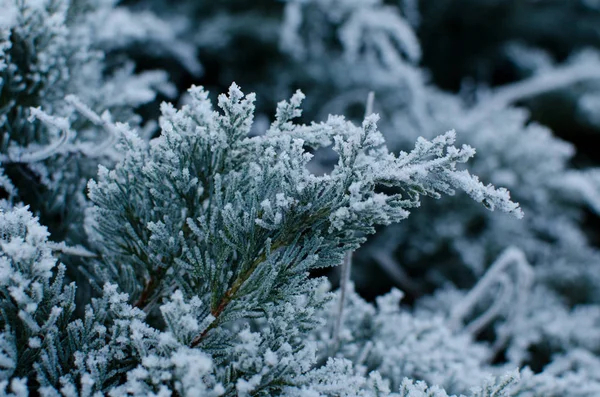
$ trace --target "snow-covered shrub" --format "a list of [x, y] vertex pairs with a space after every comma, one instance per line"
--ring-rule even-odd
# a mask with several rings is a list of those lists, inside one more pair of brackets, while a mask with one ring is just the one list
[[[569, 116], [595, 129], [600, 63], [597, 53], [574, 44], [561, 54], [539, 42], [510, 36], [488, 46], [495, 55], [488, 65], [467, 54], [442, 71], [431, 63], [436, 13], [451, 4], [470, 5], [463, 18], [482, 10], [515, 8], [506, 20], [517, 21], [537, 6], [551, 10], [595, 9], [594, 2], [533, 2], [452, 0], [439, 2], [365, 0], [201, 1], [127, 0], [0, 0], [0, 394], [59, 396], [207, 396], [232, 395], [343, 396], [594, 396], [600, 394], [600, 307], [597, 236], [592, 227], [600, 209], [600, 174], [596, 160], [580, 156], [581, 146], [559, 139], [539, 114], [551, 97], [573, 105]], [[162, 105], [159, 117], [152, 113], [157, 100], [180, 93], [192, 81], [220, 90], [234, 80], [258, 92], [259, 102], [233, 84], [214, 111], [207, 91], [195, 86], [178, 99], [183, 106]], [[459, 70], [467, 77], [458, 93], [445, 93], [434, 85]], [[512, 76], [499, 87], [492, 76], [499, 60], [510, 63]], [[323, 273], [341, 263], [340, 288], [332, 293]], [[359, 292], [369, 284], [379, 296], [372, 303], [354, 292], [351, 274]], [[469, 160], [469, 170], [487, 182], [508, 188], [518, 205], [510, 201], [507, 190], [484, 185], [461, 164]], [[583, 24], [551, 33], [563, 37], [586, 30]], [[542, 31], [542, 23], [532, 20], [533, 36]], [[71, 246], [83, 243], [89, 251]]]
[[[428, 383], [444, 387], [449, 392], [458, 392], [467, 390], [482, 383], [490, 373], [486, 368], [491, 350], [483, 344], [478, 344], [473, 341], [471, 335], [462, 329], [454, 331], [442, 310], [424, 316], [416, 315], [400, 306], [402, 291], [393, 290], [388, 294], [378, 297], [376, 306], [363, 301], [354, 291], [349, 291], [344, 308], [342, 326], [339, 330], [339, 337], [337, 341], [332, 339], [331, 327], [321, 328], [315, 337], [322, 345], [321, 351], [326, 354], [331, 354], [332, 350], [339, 356], [344, 357], [352, 361], [359, 371], [366, 373], [376, 370], [386, 379], [391, 381], [392, 389], [396, 390], [405, 377], [423, 380]], [[332, 323], [337, 320], [336, 307], [340, 298], [339, 293], [324, 311], [325, 316], [330, 317]]]
[[[213, 110], [205, 92], [196, 86], [190, 90], [191, 102], [180, 110], [164, 104], [160, 122], [162, 134], [148, 144], [125, 124], [110, 125], [117, 135], [123, 157], [112, 171], [101, 167], [98, 182], [90, 182], [90, 198], [94, 203], [87, 226], [103, 256], [96, 269], [97, 281], [104, 283], [102, 297], [93, 299], [80, 320], [56, 305], [72, 305], [73, 284], [60, 295], [62, 278], [50, 285], [54, 260], [44, 257], [43, 284], [21, 276], [21, 281], [37, 290], [44, 284], [57, 296], [54, 301], [35, 291], [35, 298], [51, 306], [42, 313], [57, 313], [44, 322], [52, 331], [28, 343], [41, 351], [36, 355], [16, 355], [14, 372], [6, 373], [5, 380], [28, 377], [29, 387], [39, 384], [42, 394], [107, 391], [113, 395], [176, 392], [195, 394], [292, 393], [323, 388], [329, 394], [350, 394], [391, 383], [372, 376], [368, 381], [356, 372], [356, 382], [334, 381], [337, 372], [344, 379], [354, 371], [352, 362], [335, 359], [323, 367], [316, 366], [318, 342], [306, 340], [310, 332], [324, 325], [320, 309], [329, 299], [319, 278], [308, 278], [311, 269], [338, 265], [347, 250], [356, 248], [377, 225], [404, 220], [423, 194], [436, 197], [460, 187], [477, 201], [492, 203], [495, 208], [521, 216], [519, 206], [509, 200], [508, 191], [484, 185], [466, 171], [456, 170], [456, 164], [467, 161], [473, 152], [470, 147], [454, 148], [454, 133], [448, 133], [430, 141], [419, 139], [413, 151], [396, 156], [388, 152], [372, 115], [359, 127], [339, 117], [331, 117], [326, 123], [296, 125], [291, 120], [299, 114], [299, 94], [278, 106], [275, 122], [264, 134], [248, 137], [252, 122], [254, 95], [246, 96], [233, 84], [228, 95], [219, 96], [220, 113]], [[341, 159], [331, 173], [317, 177], [305, 167], [312, 156], [306, 150], [333, 143]], [[23, 226], [10, 228], [4, 235], [3, 255], [17, 258], [6, 262], [7, 272], [14, 271], [14, 261], [30, 250], [23, 246]], [[8, 333], [28, 317], [19, 314], [2, 320]], [[46, 233], [39, 232], [36, 242], [50, 256]], [[19, 211], [28, 227], [40, 229], [23, 208]], [[380, 184], [398, 189], [395, 194], [375, 191]], [[28, 326], [44, 332], [43, 319]], [[38, 256], [27, 257], [29, 266], [38, 266]], [[413, 374], [389, 372], [392, 377]]]
[[42, 373], [54, 363], [49, 360], [56, 359], [57, 349], [61, 351], [67, 347], [62, 345], [62, 335], [74, 310], [75, 284], [63, 285], [65, 269], [64, 264], [57, 265], [57, 261], [47, 240], [48, 234], [47, 230], [38, 224], [26, 208], [22, 207], [6, 213], [0, 213], [0, 235], [1, 297], [2, 331], [1, 337], [2, 365], [1, 375], [4, 389], [10, 381], [14, 393], [17, 384], [33, 373], [34, 369]]

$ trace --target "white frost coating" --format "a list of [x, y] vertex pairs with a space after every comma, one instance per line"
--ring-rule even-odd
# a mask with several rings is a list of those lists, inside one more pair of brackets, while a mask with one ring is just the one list
[[161, 51], [172, 56], [188, 69], [191, 74], [199, 75], [202, 71], [202, 67], [197, 60], [195, 47], [177, 38], [180, 30], [185, 26], [185, 20], [181, 19], [165, 20], [148, 11], [134, 12], [124, 7], [117, 7], [112, 9], [106, 8], [96, 13], [91, 21], [91, 28], [100, 45], [110, 50], [126, 47], [134, 43], [152, 43], [156, 51]]
[[543, 70], [529, 79], [501, 87], [492, 92], [477, 106], [470, 110], [468, 116], [463, 120], [462, 128], [468, 128], [482, 121], [492, 113], [501, 110], [518, 101], [538, 96], [544, 93], [549, 92], [573, 85], [578, 82], [589, 80], [600, 80], [600, 58], [597, 54], [590, 52], [583, 52], [573, 59], [570, 64], [559, 66], [549, 69]]
[[[512, 264], [515, 268], [518, 279], [512, 281], [520, 283], [518, 285], [526, 287], [519, 290], [524, 289], [523, 293], [527, 293], [527, 286], [531, 286], [532, 270], [525, 257], [524, 253], [516, 247], [509, 247], [502, 254], [491, 266], [486, 274], [469, 293], [461, 303], [453, 308], [450, 318], [452, 322], [462, 322], [472, 309], [476, 303], [482, 299], [482, 295], [490, 291], [491, 286], [497, 281], [497, 278], [506, 273]], [[510, 302], [503, 302], [507, 304]]]
[[[437, 197], [464, 188], [480, 200], [490, 197], [498, 201], [496, 208], [515, 212], [519, 205], [510, 205], [508, 196], [456, 169], [458, 164], [467, 162], [474, 152], [470, 147], [455, 148], [453, 131], [431, 140], [419, 139], [413, 151], [396, 155], [389, 152], [376, 124], [379, 116], [370, 114], [359, 127], [339, 116], [308, 125], [292, 123], [300, 114], [301, 93], [278, 105], [275, 121], [264, 135], [251, 135], [255, 95], [246, 95], [233, 83], [227, 95], [219, 95], [219, 112], [213, 110], [207, 95], [200, 87], [191, 88], [189, 102], [178, 110], [169, 105], [162, 105], [161, 134], [147, 145], [132, 131], [122, 131], [118, 147], [125, 153], [114, 171], [101, 170], [97, 181], [89, 183], [90, 196], [95, 204], [90, 215], [96, 228], [94, 237], [107, 261], [136, 269], [127, 279], [142, 289], [157, 285], [155, 295], [138, 293], [135, 311], [122, 306], [126, 299], [114, 289], [105, 298], [121, 312], [133, 318], [126, 334], [137, 344], [160, 342], [160, 352], [180, 344], [217, 353], [216, 379], [235, 374], [226, 380], [240, 395], [273, 391], [278, 384], [290, 385], [286, 393], [317, 391], [327, 394], [355, 395], [359, 392], [368, 397], [378, 381], [384, 390], [389, 381], [352, 373], [352, 365], [347, 360], [331, 361], [327, 369], [317, 368], [317, 347], [326, 340], [326, 351], [337, 344], [326, 339], [306, 340], [306, 332], [327, 329], [317, 309], [328, 300], [320, 288], [321, 280], [306, 277], [311, 269], [337, 265], [375, 226], [404, 220], [425, 195]], [[308, 170], [309, 150], [332, 144], [340, 159], [331, 172], [317, 177]], [[160, 311], [167, 330], [160, 336], [143, 324], [141, 308], [151, 312], [158, 296], [163, 296]], [[388, 378], [397, 379], [397, 362], [406, 362], [411, 355], [401, 348], [381, 365]], [[147, 373], [162, 365], [170, 369], [166, 355], [150, 354], [141, 361]], [[391, 346], [374, 344], [357, 355], [366, 364]], [[423, 352], [452, 334], [448, 328], [417, 347]], [[129, 384], [147, 384], [150, 375], [142, 371], [128, 373]], [[382, 310], [397, 315], [393, 308], [401, 294], [395, 293], [388, 301], [381, 300]], [[414, 327], [424, 331], [440, 327], [441, 319], [423, 324], [417, 321]], [[340, 325], [340, 348], [346, 347], [349, 331]], [[464, 350], [469, 335], [461, 335], [457, 348]], [[163, 279], [158, 285], [148, 281], [148, 273]], [[348, 316], [337, 316], [343, 323], [355, 315], [351, 308]], [[387, 333], [400, 327], [395, 322], [390, 329], [376, 324]], [[409, 362], [425, 371], [429, 363]], [[376, 191], [382, 185], [393, 187], [393, 192]], [[204, 185], [203, 189], [189, 188], [196, 183]], [[399, 315], [399, 324], [411, 317]], [[325, 377], [337, 372], [331, 382]], [[138, 222], [145, 225], [140, 234]]]
[[240, 379], [236, 382], [236, 389], [240, 396], [248, 396], [251, 392], [255, 390], [258, 385], [259, 385], [261, 380], [261, 376], [257, 374], [253, 376], [248, 380]]
[[[386, 50], [391, 47], [397, 44], [410, 62], [416, 63], [420, 60], [421, 54], [421, 50], [420, 45], [416, 36], [412, 29], [404, 19], [397, 15], [394, 8], [390, 7], [381, 7], [380, 9], [374, 10], [369, 9], [361, 10], [353, 13], [340, 31], [340, 39], [344, 47], [346, 56], [351, 60], [355, 60], [358, 56], [359, 48], [365, 44], [374, 46], [375, 51], [380, 52], [382, 57], [386, 57]], [[386, 66], [393, 67], [391, 63]]]
[[0, 14], [0, 29], [9, 29], [16, 24], [16, 20], [18, 13], [17, 7], [17, 3], [13, 1], [3, 1], [0, 5], [2, 7], [2, 11]]
[[37, 119], [52, 127], [57, 128], [60, 132], [60, 137], [56, 141], [41, 149], [36, 151], [27, 151], [23, 149], [18, 150], [14, 150], [7, 156], [1, 156], [4, 157], [3, 161], [12, 162], [33, 163], [42, 161], [61, 152], [64, 147], [71, 139], [72, 133], [70, 129], [70, 124], [67, 118], [51, 116], [44, 112], [39, 108], [30, 108], [30, 114], [29, 121], [31, 122]]
[[[133, 49], [151, 57], [195, 61], [193, 51], [179, 57], [178, 23], [123, 8], [113, 9], [117, 0], [80, 1], [31, 0], [24, 15], [11, 37], [1, 31], [0, 72], [15, 84], [3, 85], [0, 123], [7, 150], [44, 150], [56, 140], [55, 128], [23, 123], [30, 111], [22, 105], [36, 103], [79, 129], [71, 141], [42, 162], [7, 166], [0, 183], [10, 197], [1, 204], [5, 212], [31, 194], [26, 185], [16, 190], [9, 179], [19, 167], [43, 182], [39, 190], [50, 191], [31, 206], [52, 222], [56, 214], [80, 218], [88, 204], [82, 189], [101, 157], [108, 162], [89, 186], [94, 206], [90, 211], [88, 232], [98, 251], [96, 259], [76, 258], [77, 262], [98, 263], [95, 284], [106, 286], [101, 294], [73, 317], [74, 286], [63, 286], [64, 267], [56, 264], [58, 255], [70, 252], [65, 244], [28, 240], [37, 222], [23, 222], [1, 237], [0, 278], [3, 321], [10, 323], [0, 331], [0, 394], [26, 394], [26, 387], [40, 384], [42, 396], [141, 396], [250, 394], [304, 396], [437, 396], [458, 393], [479, 397], [495, 395], [598, 396], [600, 338], [596, 334], [599, 313], [599, 255], [582, 230], [583, 204], [598, 212], [598, 174], [571, 168], [574, 147], [559, 140], [509, 103], [570, 83], [560, 77], [548, 84], [536, 76], [511, 92], [503, 89], [477, 97], [474, 111], [457, 96], [439, 93], [421, 77], [417, 39], [400, 10], [416, 9], [415, 1], [341, 0], [299, 0], [286, 7], [291, 46], [298, 46], [297, 63], [272, 75], [276, 92], [300, 82], [310, 95], [305, 114], [324, 114], [363, 105], [368, 92], [377, 92], [380, 125], [368, 105], [365, 123], [358, 126], [338, 116], [320, 118], [325, 122], [299, 126], [292, 120], [301, 116], [302, 92], [279, 105], [273, 125], [263, 113], [253, 125], [254, 98], [233, 85], [215, 112], [201, 88], [192, 89], [185, 107], [162, 106], [159, 136], [148, 145], [151, 133], [136, 134], [125, 124], [114, 124], [111, 115], [136, 125], [131, 109], [155, 98], [155, 91], [174, 95], [164, 72], [150, 72], [133, 76], [133, 63], [115, 71], [112, 56]], [[370, 306], [346, 290], [344, 272], [341, 297], [333, 302], [320, 281], [306, 276], [316, 269], [338, 264], [377, 227], [405, 220], [382, 235], [386, 244], [373, 240], [365, 263], [374, 258], [398, 278], [412, 299], [457, 275], [472, 283], [505, 247], [517, 243], [536, 267], [536, 285], [529, 294], [529, 266], [496, 264], [471, 293], [450, 288], [436, 298], [435, 310], [414, 312], [399, 306], [403, 294], [396, 289]], [[247, 19], [223, 15], [203, 18], [209, 26], [197, 39], [221, 60], [231, 56], [224, 45], [239, 33], [269, 32], [272, 46], [275, 29], [254, 14]], [[512, 367], [537, 361], [537, 347], [554, 354], [553, 362], [538, 375], [528, 370], [502, 377], [506, 366], [490, 365], [491, 356], [506, 357]], [[508, 187], [529, 215], [522, 223], [467, 204], [469, 195], [489, 208], [522, 215], [505, 190], [483, 185], [480, 180]], [[307, 172], [308, 161], [333, 144], [330, 167], [320, 174]], [[559, 70], [535, 54], [524, 67], [551, 74]], [[478, 148], [477, 159], [471, 146], [454, 146], [455, 134], [433, 137], [451, 127], [459, 128], [458, 138]], [[32, 62], [24, 71], [15, 70], [14, 55]], [[492, 345], [473, 342], [473, 335], [485, 331]], [[26, 51], [29, 43], [9, 43], [22, 37], [36, 43], [35, 53]], [[332, 336], [326, 320], [333, 311], [337, 329]], [[450, 195], [459, 190], [467, 191], [437, 202], [423, 198]], [[378, 128], [390, 133], [389, 151]], [[101, 128], [114, 128], [115, 143]], [[352, 307], [343, 317], [346, 292]], [[458, 311], [459, 327], [447, 319]], [[29, 380], [14, 378], [14, 374], [32, 374]], [[217, 2], [206, 8], [230, 7]], [[460, 168], [469, 160], [469, 173]]]
[[[515, 108], [523, 102], [546, 106], [543, 96], [548, 93], [569, 102], [578, 101], [579, 122], [596, 130], [594, 111], [597, 107], [598, 56], [589, 52], [571, 57], [561, 64], [555, 64], [550, 53], [509, 42], [504, 52], [522, 75], [530, 76], [511, 84], [488, 91], [475, 87], [474, 97], [449, 94], [438, 90], [423, 74], [423, 70], [410, 63], [401, 45], [387, 45], [385, 54], [378, 56], [373, 43], [365, 43], [358, 30], [353, 30], [355, 41], [350, 45], [359, 48], [352, 59], [344, 57], [344, 49], [336, 41], [354, 12], [360, 15], [379, 12], [382, 2], [331, 0], [289, 0], [283, 26], [289, 45], [281, 47], [299, 58], [297, 65], [310, 65], [303, 77], [311, 82], [302, 87], [308, 97], [320, 95], [321, 100], [308, 101], [309, 111], [324, 119], [330, 112], [355, 114], [369, 91], [375, 91], [377, 98], [376, 110], [383, 116], [379, 126], [391, 151], [396, 153], [411, 147], [419, 135], [429, 139], [450, 128], [456, 128], [459, 140], [475, 147], [478, 153], [470, 162], [469, 171], [483, 182], [506, 187], [520, 206], [512, 209], [514, 215], [526, 214], [519, 222], [468, 205], [469, 196], [458, 193], [440, 203], [423, 200], [421, 208], [400, 224], [391, 226], [371, 240], [368, 252], [363, 251], [359, 263], [375, 263], [412, 296], [421, 296], [431, 288], [441, 287], [450, 281], [463, 285], [468, 274], [475, 280], [484, 275], [491, 262], [510, 245], [521, 247], [535, 270], [536, 283], [557, 296], [547, 304], [561, 313], [557, 301], [598, 302], [598, 291], [600, 254], [588, 236], [586, 208], [598, 213], [598, 179], [593, 168], [577, 169], [573, 167], [574, 146], [557, 138], [549, 129], [534, 122], [526, 110]], [[537, 343], [561, 350], [542, 329], [543, 317], [551, 316], [551, 309], [527, 300], [531, 321], [521, 322], [519, 333], [531, 337], [511, 338], [509, 350], [514, 357], [529, 357], [529, 349]], [[497, 208], [496, 198], [506, 197], [500, 189], [486, 198], [478, 183], [473, 180], [467, 183], [478, 188], [468, 192], [488, 208]], [[335, 157], [317, 154], [314, 168], [320, 170], [335, 161]], [[579, 7], [564, 0], [547, 6], [549, 12]], [[394, 176], [397, 180], [406, 181], [410, 174], [406, 171]], [[411, 279], [406, 276], [408, 269], [415, 269], [419, 276]], [[504, 280], [506, 294], [515, 289]], [[344, 227], [333, 211], [336, 227]], [[409, 1], [402, 1], [397, 9], [402, 11]], [[493, 321], [498, 336], [501, 321]], [[396, 66], [391, 70], [386, 67], [390, 62]], [[587, 29], [582, 22], [576, 29]], [[539, 319], [532, 314], [542, 311]]]

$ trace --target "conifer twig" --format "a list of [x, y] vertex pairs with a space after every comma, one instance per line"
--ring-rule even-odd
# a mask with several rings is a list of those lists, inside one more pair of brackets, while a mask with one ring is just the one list
[[339, 345], [339, 337], [342, 324], [344, 307], [347, 293], [350, 281], [352, 260], [352, 251], [347, 251], [344, 257], [344, 260], [341, 267], [340, 294], [336, 315], [336, 320], [333, 331], [332, 351], [336, 351]]
[[[191, 347], [196, 347], [206, 335], [209, 331], [218, 325], [218, 321], [219, 317], [234, 298], [241, 287], [251, 276], [260, 264], [264, 262], [267, 258], [265, 252], [258, 257], [246, 271], [236, 278], [232, 285], [225, 293], [216, 307], [211, 309], [211, 314], [215, 319], [204, 331], [193, 339], [191, 343]], [[277, 245], [271, 247], [272, 251], [278, 248], [282, 245]]]
[[[449, 322], [455, 327], [463, 324], [468, 317], [473, 314], [477, 306], [494, 287], [499, 288], [498, 296], [492, 304], [482, 313], [465, 325], [465, 330], [473, 335], [477, 335], [506, 309], [508, 305], [516, 300], [514, 307], [508, 308], [509, 312], [505, 321], [511, 327], [516, 318], [523, 313], [522, 305], [530, 291], [533, 281], [533, 271], [524, 254], [520, 249], [513, 247], [508, 247], [495, 261], [487, 272], [463, 299], [459, 304], [455, 306], [450, 314]], [[499, 335], [492, 349], [495, 354], [504, 344], [509, 336], [506, 331]], [[511, 279], [507, 273], [511, 266], [514, 270], [514, 275]]]
[[[332, 347], [331, 345], [333, 351], [337, 350], [339, 343], [339, 336], [342, 324], [343, 314], [347, 291], [349, 287], [351, 274], [352, 258], [352, 251], [347, 251], [344, 257], [344, 260], [342, 264], [340, 282], [340, 299], [338, 305], [332, 338], [333, 338]], [[365, 110], [365, 119], [373, 113], [374, 100], [374, 92], [370, 91], [368, 95]]]

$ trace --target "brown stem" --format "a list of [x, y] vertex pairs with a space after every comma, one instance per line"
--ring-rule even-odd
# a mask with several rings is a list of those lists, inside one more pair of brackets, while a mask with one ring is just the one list
[[[199, 345], [203, 338], [207, 335], [209, 331], [215, 328], [218, 324], [219, 317], [229, 304], [235, 297], [235, 296], [244, 283], [253, 273], [260, 264], [266, 260], [266, 252], [263, 252], [252, 264], [249, 268], [236, 279], [230, 288], [226, 291], [218, 305], [211, 312], [215, 319], [213, 321], [204, 331], [193, 339], [191, 343], [191, 347], [195, 347]], [[271, 246], [271, 251], [274, 251], [290, 243], [286, 241], [276, 243]], [[323, 213], [327, 213], [329, 209], [325, 209], [313, 215], [314, 218], [319, 218]], [[307, 223], [312, 225], [312, 219], [308, 219]]]
[[146, 285], [139, 298], [134, 304], [134, 307], [141, 308], [145, 305], [151, 294], [154, 289], [156, 282], [154, 278], [150, 278], [150, 279]]
[[154, 276], [151, 276], [141, 294], [137, 301], [134, 303], [134, 307], [141, 308], [139, 309], [145, 310], [145, 306], [147, 305], [149, 300], [156, 289], [159, 285], [162, 279], [162, 277], [165, 272], [166, 268], [160, 268]]
[[[232, 285], [225, 293], [216, 308], [212, 309], [211, 313], [215, 319], [204, 331], [193, 339], [191, 343], [191, 347], [196, 347], [208, 333], [212, 329], [217, 326], [219, 317], [235, 297], [235, 296], [244, 283], [248, 280], [260, 264], [266, 260], [266, 252], [263, 252], [252, 264], [248, 269], [239, 276], [236, 279]], [[279, 248], [281, 244], [272, 247], [272, 250]]]

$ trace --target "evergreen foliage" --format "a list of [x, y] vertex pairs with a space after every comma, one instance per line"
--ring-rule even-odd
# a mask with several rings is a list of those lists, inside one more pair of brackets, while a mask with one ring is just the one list
[[[14, 286], [7, 284], [4, 311], [6, 355], [10, 360], [5, 377], [13, 389], [26, 379], [44, 395], [108, 392], [113, 395], [176, 392], [186, 394], [296, 393], [306, 388], [342, 390], [349, 385], [330, 379], [333, 373], [345, 378], [353, 371], [351, 362], [335, 359], [323, 367], [316, 367], [317, 342], [306, 343], [308, 333], [325, 324], [317, 310], [328, 300], [319, 279], [308, 279], [310, 269], [339, 265], [347, 249], [355, 249], [377, 225], [399, 222], [419, 203], [420, 195], [440, 196], [460, 188], [479, 201], [521, 217], [518, 205], [511, 202], [507, 191], [480, 184], [477, 178], [455, 168], [474, 154], [470, 147], [455, 148], [452, 131], [431, 141], [420, 139], [412, 152], [395, 156], [388, 151], [371, 115], [360, 128], [338, 116], [312, 125], [293, 125], [292, 118], [299, 115], [300, 93], [278, 106], [275, 122], [264, 134], [248, 137], [252, 122], [254, 94], [246, 96], [233, 84], [228, 95], [219, 96], [220, 113], [213, 111], [205, 91], [196, 86], [190, 90], [191, 102], [178, 111], [166, 103], [162, 107], [161, 135], [147, 144], [124, 123], [106, 127], [117, 134], [123, 156], [112, 172], [101, 166], [98, 182], [90, 182], [89, 230], [102, 255], [97, 267], [98, 280], [104, 283], [101, 298], [94, 298], [81, 319], [72, 319], [74, 283], [63, 289], [64, 266], [60, 266], [52, 283], [52, 270], [56, 263], [46, 233], [23, 207], [6, 214], [3, 250], [4, 265]], [[316, 176], [305, 167], [312, 156], [305, 150], [333, 143], [340, 159], [331, 174]], [[372, 386], [360, 376], [352, 386], [357, 390]], [[399, 190], [392, 194], [374, 191], [380, 184]], [[30, 349], [19, 353], [17, 337], [24, 338]], [[323, 376], [330, 385], [323, 387]]]
[[[64, 239], [77, 244], [85, 243], [85, 237], [81, 228], [83, 211], [86, 206], [85, 187], [88, 179], [94, 175], [98, 164], [113, 162], [111, 135], [101, 127], [105, 120], [117, 119], [137, 123], [141, 120], [135, 116], [135, 108], [154, 100], [157, 90], [173, 95], [175, 89], [167, 82], [167, 76], [162, 70], [134, 74], [131, 62], [110, 62], [108, 50], [96, 33], [93, 25], [110, 21], [119, 10], [113, 8], [113, 2], [52, 0], [36, 1], [3, 0], [0, 4], [4, 13], [0, 25], [0, 116], [2, 164], [4, 207], [21, 202], [29, 203], [51, 228], [55, 239]], [[72, 109], [83, 107], [105, 112], [103, 120], [89, 120], [78, 116]], [[46, 117], [44, 111], [53, 115], [52, 119]]]
[[[595, 35], [596, 1], [565, 2], [366, 0], [205, 1], [119, 0], [0, 0], [0, 396], [260, 396], [469, 397], [600, 396], [600, 293], [598, 235], [593, 226], [600, 214], [598, 161], [547, 114], [553, 98], [568, 109], [572, 124], [596, 133], [600, 60]], [[506, 25], [481, 30], [487, 55], [476, 47], [445, 68], [440, 61], [458, 37], [452, 33], [432, 43], [442, 26], [453, 21], [472, 29], [473, 15], [495, 11]], [[585, 23], [558, 30], [550, 15], [570, 17], [585, 13]], [[509, 65], [509, 74], [497, 80], [498, 65]], [[245, 95], [233, 80], [257, 93]]]

